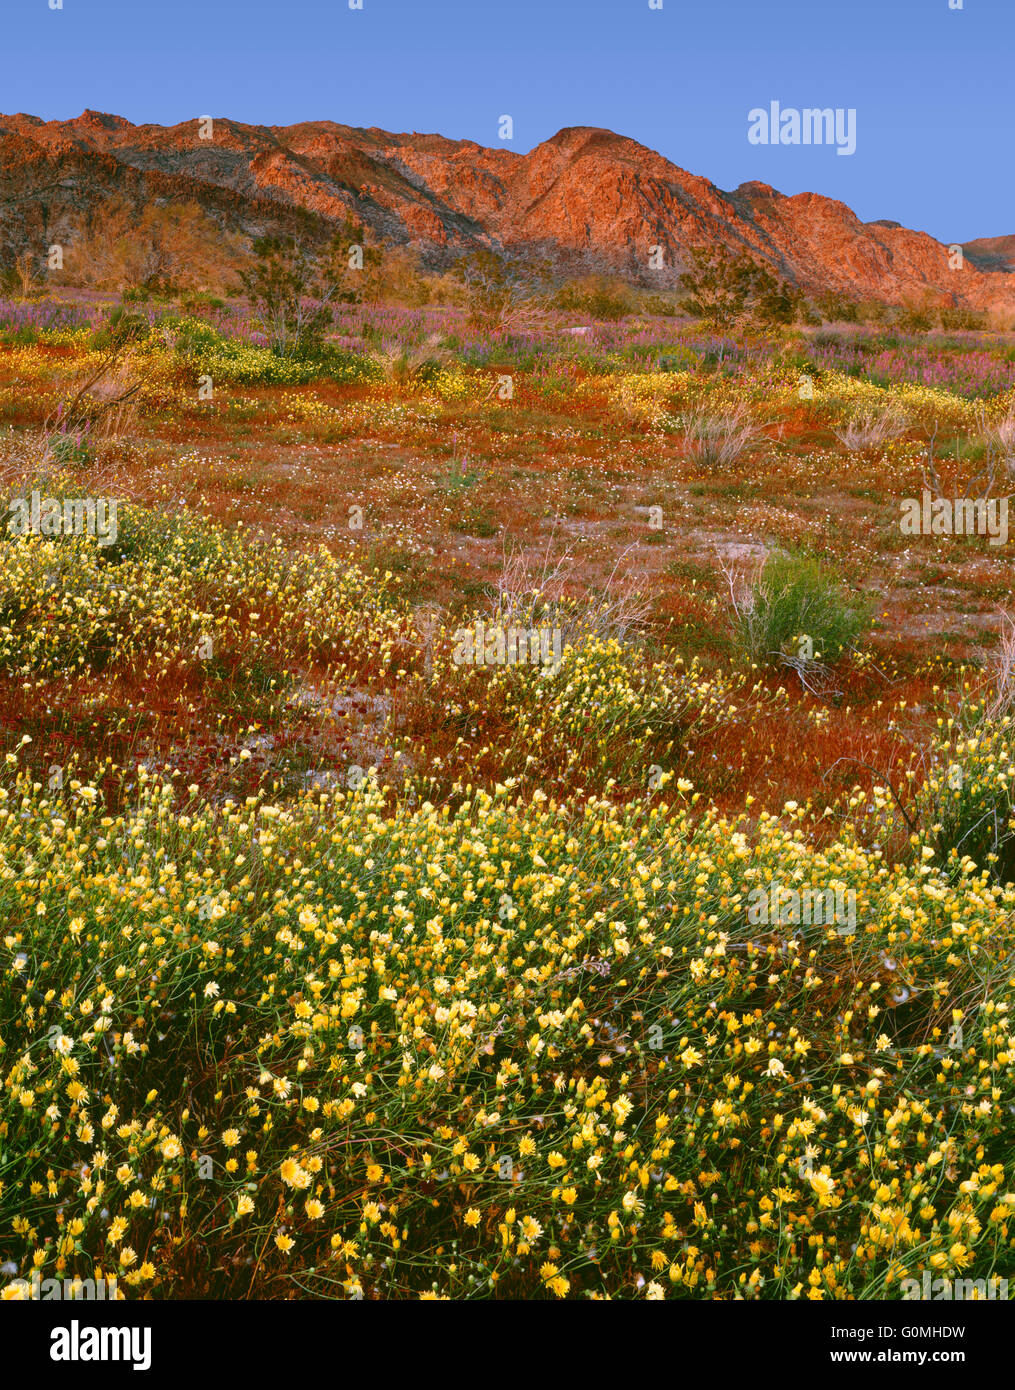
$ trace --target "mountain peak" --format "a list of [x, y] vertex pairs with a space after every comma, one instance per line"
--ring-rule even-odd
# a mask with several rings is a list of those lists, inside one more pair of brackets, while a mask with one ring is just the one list
[[86, 108], [80, 116], [66, 123], [78, 127], [100, 128], [108, 131], [131, 129], [131, 124], [120, 116]]
[[751, 180], [741, 183], [735, 191], [739, 194], [749, 197], [764, 198], [779, 198], [783, 196], [772, 186], [764, 182]]

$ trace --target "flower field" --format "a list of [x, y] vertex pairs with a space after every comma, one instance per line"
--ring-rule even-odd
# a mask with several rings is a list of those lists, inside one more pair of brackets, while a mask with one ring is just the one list
[[[126, 1298], [844, 1300], [904, 1298], [904, 1280], [1007, 1277], [1015, 1244], [1015, 662], [1010, 547], [981, 534], [902, 534], [899, 504], [935, 483], [945, 497], [1006, 496], [1015, 443], [1015, 340], [1005, 333], [902, 334], [784, 330], [735, 338], [653, 315], [480, 332], [460, 310], [341, 305], [321, 354], [281, 357], [236, 304], [191, 315], [144, 308], [129, 347], [111, 350], [108, 303], [0, 302], [0, 1298], [25, 1298], [29, 1279], [115, 1279]], [[23, 535], [6, 523], [19, 498], [34, 521]], [[115, 528], [71, 527], [66, 518], [115, 517]]]

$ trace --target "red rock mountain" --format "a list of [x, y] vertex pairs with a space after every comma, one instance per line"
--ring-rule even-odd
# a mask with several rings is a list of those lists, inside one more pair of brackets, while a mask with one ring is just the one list
[[[810, 192], [788, 197], [754, 181], [727, 193], [632, 140], [600, 128], [566, 128], [525, 155], [435, 135], [397, 134], [318, 121], [283, 127], [252, 126], [216, 117], [209, 132], [198, 119], [171, 127], [133, 125], [120, 117], [89, 111], [74, 120], [47, 122], [28, 115], [0, 116], [0, 239], [9, 249], [60, 241], [83, 212], [100, 218], [103, 202], [117, 196], [139, 207], [148, 201], [199, 203], [224, 230], [252, 235], [294, 228], [305, 208], [321, 228], [353, 212], [381, 242], [411, 244], [433, 265], [477, 244], [554, 254], [577, 268], [613, 269], [648, 284], [670, 285], [690, 248], [720, 244], [761, 257], [786, 278], [812, 290], [837, 289], [849, 295], [898, 303], [923, 300], [1007, 311], [1015, 309], [1015, 237], [999, 237], [970, 243], [961, 270], [946, 245], [887, 221], [862, 223], [843, 203]], [[663, 270], [648, 268], [652, 247], [663, 247]]]

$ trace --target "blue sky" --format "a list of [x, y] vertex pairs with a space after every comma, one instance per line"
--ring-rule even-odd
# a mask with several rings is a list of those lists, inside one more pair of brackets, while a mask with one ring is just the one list
[[[649, 10], [649, 0], [364, 0], [361, 12], [339, 0], [65, 0], [4, 0], [5, 61], [0, 107], [57, 120], [79, 115], [86, 107], [116, 113], [136, 122], [173, 123], [207, 113], [267, 125], [319, 118], [398, 131], [425, 131], [497, 145], [499, 116], [513, 116], [515, 149], [525, 152], [566, 125], [600, 125], [631, 136], [726, 190], [754, 178], [790, 194], [810, 190], [844, 200], [865, 220], [889, 217], [948, 242], [1015, 232], [1015, 202], [1011, 181], [1015, 111], [1010, 71], [1015, 48], [1015, 0], [963, 0], [963, 9], [949, 9], [949, 0], [662, 0], [663, 9]], [[747, 141], [748, 111], [776, 100], [785, 107], [854, 107], [858, 149], [847, 158], [826, 147], [752, 145]]]

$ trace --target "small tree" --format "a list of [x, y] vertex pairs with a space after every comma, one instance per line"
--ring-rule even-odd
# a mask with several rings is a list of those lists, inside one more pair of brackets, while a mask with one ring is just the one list
[[488, 327], [505, 327], [533, 314], [534, 310], [529, 302], [545, 287], [551, 277], [546, 263], [526, 264], [510, 259], [488, 248], [479, 248], [462, 257], [454, 266], [454, 273], [464, 284], [468, 293], [471, 319], [476, 323]]
[[380, 287], [382, 254], [379, 248], [366, 245], [365, 227], [347, 215], [342, 227], [332, 238], [321, 266], [321, 275], [326, 287], [332, 287], [331, 299], [338, 303], [361, 303], [366, 296], [377, 293]]
[[290, 237], [267, 237], [254, 240], [253, 249], [257, 259], [253, 267], [240, 272], [245, 291], [268, 336], [270, 346], [282, 357], [319, 345], [332, 319], [325, 297], [327, 288], [320, 283], [318, 262], [305, 245]]
[[63, 284], [93, 285], [116, 290], [133, 300], [231, 283], [246, 251], [238, 234], [224, 231], [212, 216], [195, 203], [148, 203], [139, 207], [123, 196], [104, 201], [100, 210], [76, 218], [71, 224], [66, 262], [60, 278]]
[[11, 263], [0, 270], [0, 290], [7, 294], [26, 300], [39, 298], [44, 292], [44, 281], [37, 267], [38, 258], [27, 250], [17, 256]]
[[365, 288], [361, 277], [380, 268], [380, 252], [365, 245], [363, 227], [347, 218], [342, 230], [336, 234], [322, 255], [314, 251], [304, 240], [291, 237], [267, 237], [254, 240], [255, 263], [240, 274], [248, 298], [263, 324], [271, 346], [281, 357], [319, 349], [332, 322], [331, 304], [359, 302]]
[[744, 253], [734, 256], [722, 247], [692, 249], [689, 266], [680, 277], [679, 283], [685, 295], [680, 304], [686, 312], [724, 329], [746, 322], [771, 323], [794, 321], [802, 295]]

